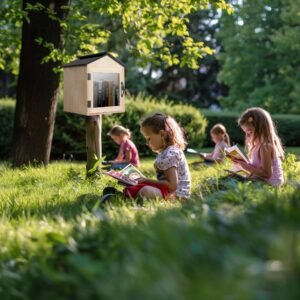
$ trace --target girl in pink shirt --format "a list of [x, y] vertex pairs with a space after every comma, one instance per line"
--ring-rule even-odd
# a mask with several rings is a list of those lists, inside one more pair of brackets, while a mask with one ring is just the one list
[[116, 143], [120, 145], [120, 149], [118, 155], [116, 159], [111, 161], [108, 161], [109, 164], [112, 164], [112, 168], [122, 168], [129, 164], [129, 163], [137, 167], [141, 164], [140, 163], [138, 151], [135, 145], [131, 140], [131, 134], [130, 130], [120, 125], [117, 125], [112, 128], [108, 134], [113, 140]]
[[248, 163], [234, 159], [232, 160], [241, 166], [242, 168], [250, 173], [250, 178], [262, 180], [274, 186], [278, 186], [284, 182], [282, 163], [284, 157], [284, 153], [282, 145], [277, 133], [275, 126], [269, 113], [263, 109], [258, 107], [254, 107], [247, 110], [242, 114], [238, 122], [242, 129], [246, 135], [246, 143], [248, 150], [248, 154], [250, 163]]

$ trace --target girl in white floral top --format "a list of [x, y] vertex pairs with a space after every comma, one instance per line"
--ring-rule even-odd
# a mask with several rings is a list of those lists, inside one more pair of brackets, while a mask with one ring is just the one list
[[158, 153], [157, 157], [154, 163], [157, 175], [157, 180], [145, 178], [139, 180], [139, 183], [143, 185], [137, 194], [143, 198], [168, 198], [173, 196], [180, 198], [187, 198], [190, 196], [191, 182], [191, 178], [187, 162], [183, 150], [185, 149], [186, 143], [183, 132], [177, 122], [171, 117], [161, 113], [156, 113], [144, 119], [141, 123], [141, 132], [145, 138], [148, 145], [153, 151]]

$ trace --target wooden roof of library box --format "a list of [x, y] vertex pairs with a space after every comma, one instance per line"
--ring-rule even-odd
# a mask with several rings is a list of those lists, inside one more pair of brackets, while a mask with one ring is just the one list
[[104, 114], [116, 113], [125, 111], [125, 65], [119, 60], [107, 52], [101, 52], [101, 53], [82, 56], [75, 60], [67, 64], [63, 65], [64, 71], [64, 111], [88, 116]]

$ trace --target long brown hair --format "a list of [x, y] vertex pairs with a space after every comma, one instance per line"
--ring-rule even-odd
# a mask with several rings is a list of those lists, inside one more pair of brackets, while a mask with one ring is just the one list
[[246, 139], [246, 143], [251, 156], [254, 147], [258, 144], [268, 143], [272, 145], [275, 150], [276, 154], [282, 159], [284, 159], [284, 152], [280, 138], [278, 136], [276, 127], [272, 119], [270, 114], [265, 110], [259, 107], [254, 107], [246, 110], [241, 116], [238, 121], [239, 126], [245, 125], [254, 128], [254, 139], [252, 145], [249, 140]]
[[184, 150], [186, 146], [187, 142], [186, 142], [182, 128], [179, 125], [175, 120], [175, 119], [170, 116], [166, 115], [162, 113], [155, 113], [151, 115], [146, 117], [141, 121], [140, 126], [145, 128], [149, 128], [153, 133], [157, 134], [161, 131], [159, 130], [163, 130], [166, 132], [165, 141], [166, 146], [171, 145], [178, 145], [180, 149]]
[[221, 134], [223, 135], [223, 139], [229, 147], [230, 145], [230, 138], [228, 134], [224, 125], [220, 123], [219, 123], [217, 124], [216, 124], [211, 128], [210, 133], [213, 134]]

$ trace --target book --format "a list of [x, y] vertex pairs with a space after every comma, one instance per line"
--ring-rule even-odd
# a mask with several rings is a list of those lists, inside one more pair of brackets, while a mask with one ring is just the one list
[[233, 158], [244, 161], [244, 162], [249, 163], [249, 161], [248, 159], [242, 152], [238, 147], [239, 146], [235, 145], [234, 146], [226, 148], [224, 150], [226, 157], [230, 158], [231, 159]]
[[185, 150], [189, 153], [196, 154], [198, 155], [204, 159], [205, 159], [208, 154], [209, 153], [200, 152], [196, 150], [191, 148], [188, 148]]
[[108, 106], [114, 106], [114, 85], [113, 81], [108, 81]]
[[237, 177], [243, 179], [251, 179], [251, 173], [248, 171], [244, 169], [238, 164], [233, 164], [231, 168], [232, 169], [224, 169], [224, 171], [228, 172], [230, 176]]
[[248, 179], [250, 177], [250, 173], [243, 169], [237, 169], [239, 170], [231, 169], [224, 169], [224, 171], [228, 172], [230, 175], [240, 177], [238, 178]]
[[189, 153], [196, 154], [200, 154], [200, 152], [198, 152], [198, 151], [191, 148], [187, 148], [186, 151]]
[[137, 185], [138, 183], [137, 179], [141, 178], [145, 178], [145, 176], [135, 167], [131, 164], [128, 164], [127, 166], [120, 171], [113, 170], [107, 171], [102, 172], [107, 175], [112, 177], [112, 178], [116, 179], [120, 182], [127, 185]]

